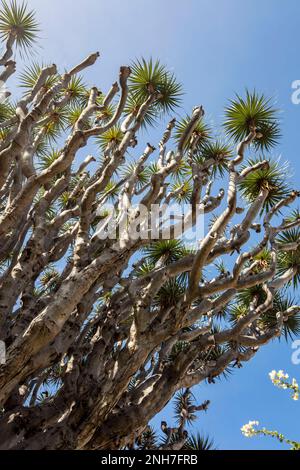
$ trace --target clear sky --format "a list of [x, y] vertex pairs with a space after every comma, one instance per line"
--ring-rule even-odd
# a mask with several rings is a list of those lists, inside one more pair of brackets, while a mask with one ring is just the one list
[[[217, 124], [221, 121], [223, 109], [227, 99], [247, 88], [262, 91], [276, 99], [278, 107], [282, 109], [282, 127], [283, 137], [276, 153], [291, 161], [294, 172], [294, 180], [299, 182], [299, 145], [300, 107], [291, 103], [291, 83], [300, 78], [300, 59], [297, 47], [300, 37], [300, 4], [299, 0], [89, 0], [28, 0], [28, 4], [36, 9], [38, 18], [42, 26], [40, 55], [45, 63], [54, 62], [61, 68], [74, 65], [91, 52], [100, 50], [101, 58], [86, 74], [87, 81], [105, 91], [117, 77], [119, 66], [141, 56], [158, 58], [170, 68], [184, 85], [183, 109], [188, 113], [195, 104], [203, 104], [210, 119]], [[226, 381], [222, 380], [213, 385], [202, 385], [196, 388], [195, 393], [199, 400], [210, 399], [212, 403], [208, 412], [201, 415], [194, 427], [212, 436], [220, 449], [279, 449], [283, 447], [267, 438], [247, 439], [240, 434], [240, 427], [251, 419], [257, 419], [268, 428], [278, 429], [292, 439], [300, 439], [299, 419], [300, 415], [300, 404], [289, 399], [287, 392], [274, 388], [268, 377], [268, 372], [273, 369], [283, 369], [300, 380], [300, 367], [291, 363], [291, 343], [276, 342], [267, 346], [256, 357]], [[168, 419], [169, 413], [168, 409], [163, 416]], [[159, 424], [160, 417], [154, 421]]]

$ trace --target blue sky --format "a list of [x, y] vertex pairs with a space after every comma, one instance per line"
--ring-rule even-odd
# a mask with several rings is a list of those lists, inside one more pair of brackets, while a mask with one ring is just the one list
[[[54, 62], [61, 68], [72, 66], [90, 53], [99, 50], [102, 58], [85, 75], [88, 82], [105, 91], [117, 77], [119, 66], [141, 56], [158, 58], [170, 68], [184, 85], [183, 112], [189, 112], [194, 105], [202, 103], [209, 118], [216, 126], [221, 122], [224, 104], [237, 92], [255, 88], [273, 97], [282, 111], [282, 130], [283, 136], [275, 154], [289, 160], [294, 171], [294, 181], [299, 180], [299, 141], [300, 107], [291, 103], [291, 83], [300, 78], [300, 59], [297, 50], [300, 34], [299, 24], [300, 4], [298, 0], [283, 1], [279, 0], [119, 0], [28, 0], [28, 4], [36, 9], [38, 18], [42, 26], [41, 47], [37, 53], [46, 62]], [[239, 428], [250, 419], [257, 419], [268, 428], [277, 428], [292, 438], [300, 440], [299, 420], [300, 416], [300, 404], [289, 399], [287, 392], [273, 388], [267, 373], [273, 369], [283, 369], [300, 380], [300, 367], [291, 363], [291, 344], [282, 342], [269, 345], [258, 354], [256, 358], [239, 370], [227, 381], [222, 380], [214, 385], [202, 385], [196, 388], [195, 393], [199, 400], [210, 399], [212, 403], [208, 412], [200, 415], [195, 428], [211, 435], [220, 449], [271, 449], [282, 448], [278, 443], [262, 438], [250, 440], [243, 437]], [[153, 143], [159, 134], [152, 131]], [[169, 409], [163, 413], [168, 419]], [[159, 424], [160, 417], [154, 421]]]

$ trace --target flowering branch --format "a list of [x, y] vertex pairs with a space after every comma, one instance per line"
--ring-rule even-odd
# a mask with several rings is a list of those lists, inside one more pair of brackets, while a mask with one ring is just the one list
[[[264, 427], [261, 429], [255, 429], [259, 425], [259, 421], [250, 421], [241, 427], [241, 431], [244, 436], [249, 438], [261, 435], [272, 437], [277, 439], [281, 443], [285, 443], [291, 446], [291, 450], [300, 450], [300, 442], [288, 439], [281, 433], [277, 431], [270, 431]], [[296, 401], [299, 399], [299, 386], [295, 378], [292, 379], [292, 382], [288, 382], [289, 375], [282, 370], [277, 371], [273, 370], [268, 374], [273, 384], [278, 387], [284, 389], [289, 389], [293, 391], [292, 399]]]

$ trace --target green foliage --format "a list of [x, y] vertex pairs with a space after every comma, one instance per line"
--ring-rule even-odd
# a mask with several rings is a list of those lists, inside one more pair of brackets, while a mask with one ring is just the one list
[[228, 168], [228, 163], [233, 155], [231, 147], [229, 145], [218, 140], [214, 141], [207, 141], [196, 154], [194, 158], [194, 161], [201, 165], [206, 161], [211, 159], [215, 162], [213, 165], [211, 173], [215, 178], [216, 176], [224, 177], [226, 172]]
[[4, 128], [0, 129], [0, 143], [4, 142], [7, 137], [8, 133], [9, 133], [9, 129], [8, 128], [4, 129], [2, 129]]
[[185, 178], [189, 177], [189, 176], [191, 173], [189, 167], [187, 163], [183, 158], [173, 169], [171, 173], [171, 176], [175, 181], [176, 182], [180, 181], [182, 183]]
[[60, 210], [64, 210], [72, 201], [71, 197], [70, 199], [70, 194], [68, 191], [64, 191], [59, 198], [58, 205], [58, 206]]
[[186, 341], [177, 341], [172, 348], [171, 352], [169, 355], [168, 360], [170, 361], [174, 361], [174, 360], [179, 354], [183, 352], [189, 348], [189, 343]]
[[57, 282], [59, 278], [59, 271], [50, 265], [41, 275], [39, 279], [40, 287], [41, 289], [40, 294], [43, 293], [48, 293], [52, 292], [55, 288], [57, 284]]
[[[15, 113], [15, 110], [12, 104], [6, 100], [5, 102], [0, 103], [0, 124], [9, 119], [13, 117]], [[1, 129], [2, 131], [4, 130], [2, 129]]]
[[56, 142], [61, 135], [65, 130], [68, 125], [68, 112], [67, 108], [56, 107], [46, 118], [44, 123], [40, 123], [44, 133], [44, 138], [48, 143], [52, 143]]
[[296, 272], [290, 284], [294, 284], [293, 285], [295, 289], [299, 286], [300, 278], [300, 247], [299, 243], [300, 237], [300, 228], [295, 228], [285, 231], [278, 235], [276, 239], [283, 249], [284, 246], [294, 242], [297, 244], [297, 248], [292, 250], [284, 251], [284, 249], [279, 252], [278, 261], [278, 274], [282, 275], [288, 270], [292, 268], [295, 269]]
[[[19, 77], [19, 86], [24, 89], [24, 95], [29, 94], [32, 89], [35, 85], [40, 75], [43, 68], [49, 66], [49, 64], [41, 64], [34, 62], [29, 65], [25, 67], [25, 68]], [[47, 77], [43, 87], [45, 91], [49, 90], [58, 80], [58, 76], [54, 74]]]
[[153, 305], [159, 305], [160, 308], [164, 309], [172, 306], [176, 306], [181, 298], [186, 288], [183, 282], [178, 278], [174, 278], [168, 280], [160, 289], [157, 295], [153, 301]]
[[[212, 131], [209, 125], [207, 125], [205, 121], [202, 117], [196, 125], [194, 129], [193, 134], [198, 136], [199, 138], [196, 145], [194, 150], [195, 154], [202, 151], [204, 145], [208, 143], [211, 138]], [[177, 124], [175, 128], [174, 138], [177, 143], [180, 140], [186, 129], [189, 124], [191, 118], [187, 115], [186, 117], [181, 119]], [[186, 150], [190, 147], [192, 136], [185, 144]]]
[[175, 396], [173, 401], [174, 407], [174, 416], [176, 420], [177, 427], [168, 427], [168, 424], [164, 421], [161, 422], [161, 427], [164, 434], [161, 438], [160, 446], [161, 450], [165, 447], [173, 446], [178, 443], [183, 444], [182, 449], [185, 450], [212, 450], [214, 447], [213, 440], [207, 436], [202, 436], [198, 433], [194, 435], [190, 435], [185, 428], [192, 425], [197, 418], [196, 411], [201, 411], [206, 410], [210, 402], [207, 400], [199, 407], [197, 407], [196, 401], [194, 396], [189, 388], [179, 391]]
[[141, 105], [148, 98], [151, 93], [155, 92], [159, 92], [159, 97], [155, 104], [155, 109], [160, 112], [169, 113], [175, 109], [179, 105], [182, 92], [182, 86], [176, 81], [175, 77], [165, 66], [161, 64], [159, 60], [155, 61], [155, 62], [151, 59], [147, 61], [143, 58], [140, 60], [136, 60], [131, 66], [132, 72], [129, 79], [129, 85], [131, 98], [137, 105]]
[[[128, 116], [129, 114], [133, 114], [133, 116], [136, 116], [140, 108], [142, 103], [141, 99], [137, 96], [130, 93], [129, 94], [128, 98], [124, 111], [125, 116]], [[142, 122], [142, 128], [154, 127], [157, 123], [157, 120], [159, 116], [159, 112], [156, 107], [153, 103], [147, 110], [144, 116], [144, 118]]]
[[151, 163], [145, 168], [146, 174], [150, 177], [154, 174], [158, 172], [159, 170], [157, 162], [152, 162], [154, 163]]
[[253, 260], [257, 262], [258, 262], [257, 267], [254, 271], [255, 272], [257, 272], [261, 270], [261, 269], [265, 269], [268, 267], [269, 267], [271, 260], [271, 255], [270, 251], [266, 248], [264, 248], [261, 252], [254, 256]]
[[237, 302], [243, 304], [247, 307], [249, 307], [254, 298], [256, 299], [259, 304], [263, 303], [266, 297], [266, 293], [265, 292], [260, 284], [258, 284], [254, 286], [240, 291], [236, 294], [236, 298]]
[[138, 449], [141, 450], [155, 449], [157, 445], [158, 437], [153, 427], [148, 425], [146, 429], [142, 434], [137, 441]]
[[185, 450], [203, 451], [216, 450], [213, 439], [208, 436], [200, 435], [202, 434], [198, 433], [197, 434], [189, 436], [183, 448]]
[[6, 0], [2, 0], [0, 12], [0, 38], [3, 40], [7, 40], [12, 35], [14, 36], [18, 47], [23, 51], [33, 45], [36, 41], [39, 30], [38, 24], [35, 18], [35, 11], [28, 11], [26, 2], [19, 3], [15, 0], [8, 2]]
[[54, 149], [52, 148], [49, 152], [39, 158], [39, 168], [40, 170], [44, 170], [48, 168], [58, 159], [61, 154], [61, 151], [56, 149]]
[[233, 326], [235, 326], [239, 320], [243, 317], [248, 313], [248, 306], [242, 303], [233, 303], [228, 309], [229, 319], [231, 323], [232, 321]]
[[155, 242], [148, 246], [144, 248], [144, 253], [148, 258], [151, 262], [156, 263], [159, 261], [163, 264], [169, 264], [182, 258], [186, 253], [186, 249], [182, 241], [174, 239], [169, 240], [163, 240]]
[[180, 204], [181, 203], [189, 203], [191, 199], [192, 193], [192, 186], [190, 182], [191, 181], [185, 180], [187, 181], [182, 182], [179, 180], [170, 186], [170, 191], [175, 193], [172, 200], [173, 200]]
[[[191, 163], [196, 163], [200, 166], [212, 160], [214, 164], [206, 171], [207, 178], [225, 177], [233, 152], [229, 142], [214, 138], [210, 127], [202, 117], [196, 125], [189, 140], [185, 145], [184, 156], [164, 181], [171, 192], [176, 193], [175, 201], [182, 203], [190, 202], [193, 190], [191, 168]], [[173, 112], [179, 106], [183, 89], [170, 71], [158, 61], [141, 59], [134, 62], [129, 80], [129, 98], [122, 116], [137, 115], [142, 105], [153, 92], [158, 92], [158, 99], [148, 108], [142, 125], [149, 126], [156, 125], [159, 116]], [[73, 76], [65, 89], [58, 92], [46, 115], [42, 116], [32, 131], [32, 137], [36, 137], [42, 129], [43, 135], [35, 156], [38, 162], [37, 169], [41, 171], [48, 169], [61, 155], [61, 151], [52, 147], [68, 128], [73, 129], [88, 101], [89, 92], [81, 76]], [[264, 96], [246, 91], [246, 99], [237, 95], [225, 110], [226, 120], [224, 126], [228, 137], [237, 143], [245, 138], [254, 126], [257, 131], [257, 137], [254, 142], [254, 149], [269, 150], [277, 143], [280, 135], [277, 111]], [[239, 182], [239, 188], [246, 201], [253, 203], [263, 188], [269, 192], [263, 207], [266, 212], [291, 191], [286, 181], [287, 166], [269, 159], [269, 168], [252, 172]], [[38, 29], [33, 12], [27, 12], [25, 3], [18, 4], [16, 0], [11, 0], [10, 4], [3, 0], [0, 15], [0, 37], [7, 39], [11, 34], [15, 35], [17, 44], [23, 50], [34, 43]], [[144, 256], [143, 263], [130, 274], [134, 277], [145, 276], [157, 268], [174, 263], [191, 253], [181, 240], [172, 239], [152, 242], [139, 251], [139, 255]], [[167, 279], [153, 295], [149, 308], [150, 321], [153, 313], [163, 314], [171, 307], [183, 305], [184, 313], [205, 299], [186, 300], [188, 274], [184, 272], [180, 275]], [[261, 285], [239, 291], [232, 302], [213, 314], [211, 334], [218, 333], [220, 324], [232, 327], [249, 312], [250, 303], [256, 298], [259, 306], [267, 297]], [[210, 376], [206, 375], [209, 383], [220, 377], [226, 377], [233, 371], [233, 361], [221, 372], [214, 368], [229, 350], [244, 351], [243, 347], [232, 341], [222, 345], [217, 342], [208, 349], [199, 347], [190, 367], [191, 372], [206, 370], [207, 365], [213, 368]], [[115, 202], [122, 186], [118, 183], [133, 174], [138, 162], [132, 160], [125, 165], [117, 167], [104, 190], [98, 193], [92, 205], [91, 221], [88, 235], [92, 234], [98, 222], [109, 213], [105, 210], [94, 218], [96, 203], [106, 198]], [[285, 244], [298, 243], [300, 238], [300, 229], [291, 229], [277, 236], [276, 242], [284, 248], [279, 252], [277, 275], [282, 275], [292, 268], [297, 270], [292, 282], [296, 288], [300, 280], [300, 249], [284, 250]], [[79, 180], [73, 175], [71, 167], [64, 170], [68, 186], [46, 210], [46, 222], [50, 221], [61, 211], [81, 202], [71, 198], [72, 191]], [[196, 420], [194, 398], [188, 389], [177, 393], [174, 400], [175, 417], [179, 426], [190, 425]], [[293, 299], [283, 294], [276, 293], [272, 307], [255, 322], [263, 334], [266, 328], [277, 327], [277, 312], [284, 312], [293, 305]], [[60, 272], [52, 264], [36, 276], [35, 294], [37, 298], [55, 293], [59, 285]], [[118, 123], [95, 139], [102, 155], [101, 165], [107, 163], [103, 155], [109, 149], [114, 152], [125, 136]], [[100, 305], [114, 309], [114, 303], [108, 304], [116, 292], [126, 299], [127, 280], [132, 278], [118, 279], [115, 287], [108, 293], [105, 271], [99, 285]], [[26, 97], [35, 85], [44, 66], [34, 62], [25, 68], [20, 77], [20, 85]], [[112, 340], [113, 355], [126, 341], [133, 314], [125, 312], [120, 314], [121, 327]], [[176, 342], [163, 359], [169, 365], [192, 346], [198, 346], [197, 339], [181, 342], [179, 332], [175, 333]], [[84, 123], [84, 129], [100, 122], [107, 123], [115, 113], [116, 105], [114, 101], [98, 111]], [[300, 334], [300, 311], [283, 319], [283, 335], [286, 340]], [[59, 390], [63, 368], [61, 362], [45, 370], [46, 378], [43, 386]], [[210, 450], [214, 445], [210, 438], [198, 434], [187, 439], [183, 449]], [[149, 378], [156, 366], [154, 356], [161, 354], [157, 346], [150, 361], [151, 369], [134, 374], [127, 388], [129, 396], [141, 384], [139, 376]], [[137, 189], [144, 187], [159, 170], [158, 164], [150, 161], [138, 174]], [[151, 449], [157, 447], [157, 435], [149, 425], [135, 444], [141, 449]], [[257, 260], [254, 274], [267, 269], [272, 261], [267, 247], [249, 261], [248, 265]], [[173, 135], [175, 143], [179, 142], [191, 122], [188, 114], [177, 123]], [[14, 115], [14, 108], [8, 101], [0, 104], [0, 124]], [[208, 322], [207, 310], [201, 319], [193, 325], [182, 329], [182, 333], [197, 331]], [[229, 272], [224, 260], [220, 258], [213, 268], [220, 277], [226, 277]], [[59, 75], [55, 74], [47, 78], [43, 88], [48, 91], [60, 79]], [[89, 258], [100, 256], [104, 243], [94, 250], [94, 238], [89, 245]], [[77, 215], [58, 229], [58, 236], [71, 228]], [[244, 167], [252, 166], [266, 159], [262, 156], [250, 158]], [[34, 198], [34, 205], [44, 196], [48, 189], [47, 183]], [[114, 273], [123, 276], [123, 271], [121, 254]], [[79, 191], [85, 191], [97, 178], [87, 179]], [[44, 389], [37, 397], [41, 405], [49, 396]], [[170, 315], [166, 323], [167, 335], [171, 324], [173, 309], [170, 309]], [[289, 221], [299, 219], [299, 210], [291, 214]], [[64, 262], [73, 250], [71, 241], [67, 253], [63, 257]], [[171, 443], [182, 437], [179, 431], [172, 436]], [[97, 99], [97, 104], [103, 105], [105, 98], [102, 94]], [[5, 260], [0, 267], [4, 271], [9, 265], [9, 260]], [[191, 145], [194, 137], [199, 139], [191, 152]], [[204, 283], [206, 275], [201, 272], [200, 283]], [[99, 177], [104, 166], [100, 166], [95, 176]], [[133, 249], [124, 255], [124, 259], [133, 253]], [[207, 297], [214, 300], [218, 294], [212, 294]], [[216, 252], [221, 247], [216, 239]], [[61, 106], [58, 101], [67, 98]], [[230, 247], [228, 239], [224, 244]], [[211, 256], [211, 250], [204, 255]], [[124, 301], [125, 310], [128, 302]]]
[[[236, 299], [228, 309], [229, 319], [235, 326], [239, 319], [249, 313], [249, 306], [251, 301], [256, 297], [259, 304], [263, 303], [266, 298], [266, 294], [260, 285], [240, 291], [236, 296]], [[273, 306], [261, 315], [261, 316], [258, 320], [258, 325], [264, 329], [267, 327], [272, 329], [278, 325], [277, 313], [284, 312], [291, 306], [295, 305], [295, 299], [283, 292], [276, 292], [274, 296]], [[300, 312], [297, 312], [285, 318], [283, 324], [282, 335], [285, 339], [287, 341], [296, 337], [300, 334]]]
[[79, 105], [84, 106], [87, 104], [89, 93], [86, 88], [86, 86], [83, 81], [83, 78], [79, 75], [75, 75], [71, 77], [71, 79], [66, 88], [61, 90], [61, 95], [67, 95], [69, 98], [69, 103], [79, 106]]
[[191, 424], [197, 419], [197, 415], [194, 411], [194, 398], [189, 390], [181, 390], [175, 395], [174, 402], [174, 415], [176, 419], [178, 425], [181, 426], [185, 419], [187, 424]]
[[[139, 275], [142, 275], [142, 268], [144, 275], [155, 268], [153, 267], [167, 265], [179, 260], [185, 256], [191, 253], [191, 252], [184, 244], [181, 240], [171, 239], [169, 240], [161, 240], [153, 243], [145, 247], [143, 251], [144, 255], [146, 255], [147, 262], [139, 269]], [[176, 305], [180, 299], [186, 288], [187, 278], [187, 273], [182, 272], [179, 276], [169, 279], [165, 283], [160, 289], [154, 299], [154, 305], [158, 305], [165, 308]]]
[[[84, 108], [84, 107], [79, 104], [75, 103], [72, 103], [67, 109], [67, 127], [74, 128], [74, 127], [80, 116]], [[86, 120], [83, 124], [83, 128], [88, 128], [90, 123], [89, 124], [89, 120]]]
[[[136, 189], [139, 189], [149, 182], [149, 174], [144, 168], [143, 170], [139, 172], [137, 176]], [[137, 164], [137, 162], [133, 161], [124, 166], [124, 168], [121, 175], [122, 178], [127, 178], [131, 176], [129, 175], [132, 175], [136, 168]]]
[[292, 210], [288, 217], [285, 218], [285, 220], [287, 223], [291, 223], [300, 220], [300, 212], [299, 208]]
[[[292, 315], [289, 315], [287, 319], [285, 319], [283, 326], [283, 330], [282, 334], [286, 341], [292, 340], [296, 337], [299, 337], [300, 333], [300, 310]], [[295, 299], [290, 296], [285, 296], [278, 292], [275, 296], [273, 310], [278, 312], [284, 312], [291, 306], [295, 305]]]
[[97, 144], [98, 144], [101, 151], [104, 152], [109, 144], [116, 146], [121, 142], [123, 138], [123, 134], [119, 126], [114, 126], [99, 136], [96, 140]]
[[[217, 345], [211, 350], [209, 352], [205, 358], [205, 360], [214, 362], [221, 358], [226, 352], [228, 349], [228, 345], [224, 344], [226, 345]], [[213, 383], [216, 379], [220, 380], [222, 378], [228, 379], [231, 374], [233, 373], [233, 369], [231, 365], [228, 365], [222, 372], [221, 374], [216, 377], [213, 376], [208, 378], [208, 383]]]
[[[287, 183], [288, 169], [288, 165], [282, 163], [278, 160], [274, 161], [274, 160], [267, 159], [269, 161], [269, 168], [265, 169], [259, 169], [248, 174], [239, 184], [242, 196], [250, 203], [254, 201], [258, 196], [261, 190], [266, 189], [269, 191], [263, 206], [266, 211], [267, 211], [283, 198], [287, 196], [290, 192], [290, 188]], [[258, 158], [252, 158], [247, 161], [243, 168], [254, 165], [266, 159], [263, 156]]]
[[255, 91], [250, 92], [246, 89], [246, 98], [236, 95], [235, 100], [230, 100], [230, 104], [225, 109], [225, 119], [224, 126], [227, 133], [236, 142], [241, 142], [255, 125], [258, 136], [254, 141], [255, 149], [269, 150], [277, 144], [280, 136], [280, 132], [277, 115], [279, 111], [273, 107], [270, 100], [263, 95], [258, 95]]
[[106, 186], [102, 194], [102, 195], [106, 195], [108, 196], [107, 199], [109, 201], [114, 202], [117, 197], [118, 197], [119, 193], [119, 189], [117, 185], [117, 182], [111, 179]]

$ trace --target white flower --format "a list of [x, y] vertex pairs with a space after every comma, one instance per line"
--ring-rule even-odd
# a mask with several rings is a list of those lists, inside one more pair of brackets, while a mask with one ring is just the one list
[[292, 381], [292, 386], [295, 388], [299, 388], [299, 386], [295, 378], [293, 378]]
[[295, 392], [292, 397], [292, 399], [296, 401], [299, 400], [299, 393], [297, 392]]
[[257, 421], [249, 421], [249, 423], [242, 426], [241, 430], [242, 434], [246, 437], [253, 437], [256, 433], [256, 429], [255, 431], [254, 426], [258, 426], [259, 424], [259, 422]]
[[287, 380], [289, 377], [289, 375], [282, 370], [280, 370], [277, 372], [274, 370], [272, 370], [269, 374], [269, 376], [273, 384], [279, 387], [284, 389], [288, 388], [286, 384], [284, 384], [284, 380]]
[[278, 373], [274, 370], [272, 370], [269, 374], [269, 376], [272, 381], [276, 378], [277, 374]]
[[280, 379], [288, 379], [289, 377], [289, 375], [285, 373], [284, 372], [283, 370], [279, 370], [277, 374], [277, 377]]

